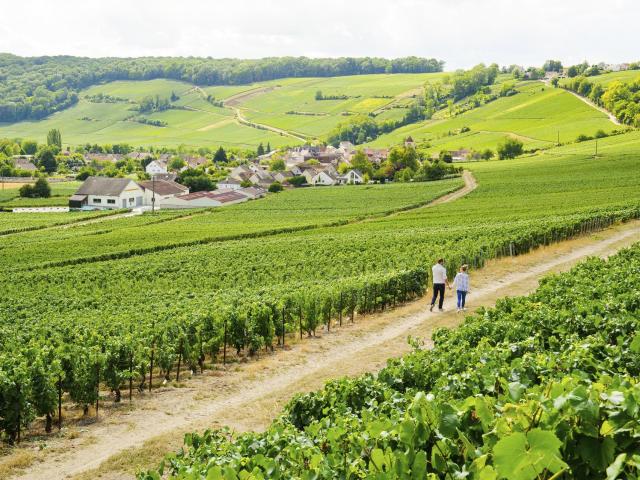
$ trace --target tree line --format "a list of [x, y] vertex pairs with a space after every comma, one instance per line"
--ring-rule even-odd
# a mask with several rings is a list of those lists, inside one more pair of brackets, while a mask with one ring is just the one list
[[78, 101], [78, 91], [98, 83], [119, 80], [148, 80], [162, 78], [184, 81], [200, 85], [237, 85], [290, 77], [322, 77], [382, 73], [425, 73], [442, 71], [445, 62], [432, 58], [407, 57], [392, 59], [366, 57], [358, 58], [346, 57], [338, 58], [276, 57], [249, 60], [169, 57], [113, 58], [87, 58], [68, 56], [44, 57], [22, 57], [10, 54], [0, 54], [0, 122], [14, 122], [27, 119], [40, 119], [54, 112], [65, 109]]

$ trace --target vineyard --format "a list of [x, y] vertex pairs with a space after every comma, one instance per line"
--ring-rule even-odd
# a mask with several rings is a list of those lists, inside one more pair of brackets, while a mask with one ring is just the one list
[[403, 358], [391, 361], [378, 375], [329, 382], [323, 390], [295, 397], [266, 432], [235, 435], [225, 430], [186, 435], [184, 451], [169, 458], [159, 470], [139, 475], [139, 479], [154, 480], [167, 473], [175, 479], [298, 478], [310, 479], [357, 478], [456, 478], [525, 480], [571, 478], [639, 479], [640, 461], [637, 439], [640, 432], [640, 390], [636, 380], [640, 372], [640, 296], [637, 286], [640, 281], [640, 243], [607, 260], [590, 259], [564, 274], [546, 278], [531, 296], [502, 299], [495, 307], [467, 318], [463, 325], [453, 330], [441, 329], [435, 333], [433, 350], [416, 350]]
[[496, 257], [524, 253], [538, 245], [547, 244], [640, 216], [640, 193], [637, 188], [640, 173], [634, 158], [611, 156], [595, 161], [590, 157], [575, 156], [554, 158], [535, 157], [509, 162], [489, 162], [472, 166], [480, 187], [462, 199], [425, 209], [417, 207], [460, 186], [460, 179], [425, 184], [298, 190], [222, 210], [123, 218], [77, 226], [70, 225], [5, 235], [0, 253], [5, 266], [0, 274], [3, 292], [0, 302], [0, 428], [13, 443], [34, 418], [44, 418], [48, 429], [59, 419], [59, 405], [70, 401], [86, 412], [101, 401], [128, 399], [166, 379], [178, 378], [185, 369], [198, 373], [216, 364], [273, 349], [293, 336], [312, 336], [318, 331], [410, 300], [426, 292], [428, 265], [441, 255], [452, 265], [467, 262], [475, 268]]

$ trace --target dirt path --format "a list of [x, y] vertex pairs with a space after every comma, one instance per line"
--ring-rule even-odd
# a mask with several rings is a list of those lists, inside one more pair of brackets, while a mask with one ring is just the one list
[[476, 189], [478, 185], [476, 180], [470, 171], [464, 169], [462, 176], [465, 184], [462, 188], [451, 193], [438, 198], [432, 202], [427, 205], [432, 206], [450, 202], [458, 199], [466, 195]]
[[275, 127], [265, 124], [257, 123], [249, 120], [245, 118], [241, 109], [237, 107], [231, 107], [235, 112], [236, 118], [239, 123], [250, 127], [255, 128], [266, 130], [282, 135], [288, 136], [306, 143], [307, 139], [299, 134], [286, 130]]
[[[444, 313], [429, 313], [427, 297], [391, 311], [366, 318], [357, 317], [355, 323], [337, 327], [317, 338], [299, 341], [258, 360], [209, 371], [194, 377], [183, 385], [169, 385], [135, 398], [132, 409], [126, 402], [116, 408], [105, 400], [100, 422], [81, 431], [77, 429], [18, 450], [13, 455], [30, 455], [19, 478], [37, 479], [66, 478], [103, 478], [112, 479], [131, 478], [138, 465], [147, 468], [160, 460], [165, 452], [179, 448], [185, 432], [226, 425], [239, 430], [262, 429], [278, 414], [284, 403], [296, 393], [318, 388], [328, 379], [378, 370], [388, 358], [401, 355], [409, 350], [406, 340], [408, 335], [429, 339], [434, 327], [457, 325], [463, 317], [450, 310], [454, 299], [448, 291]], [[508, 295], [521, 295], [536, 289], [538, 278], [551, 272], [562, 271], [588, 256], [606, 256], [640, 239], [640, 220], [538, 250], [526, 255], [493, 261], [481, 270], [472, 273], [472, 292], [468, 299], [470, 308], [493, 305], [496, 299]]]
[[566, 91], [582, 101], [591, 107], [605, 114], [609, 119], [613, 123], [618, 126], [622, 125], [620, 121], [613, 114], [607, 110], [597, 105], [589, 99], [578, 94], [570, 90], [566, 89], [564, 90]]

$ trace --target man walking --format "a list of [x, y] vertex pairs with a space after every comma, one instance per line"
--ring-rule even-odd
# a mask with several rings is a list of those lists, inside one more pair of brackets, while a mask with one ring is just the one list
[[446, 269], [444, 266], [444, 259], [440, 258], [436, 264], [432, 268], [433, 290], [433, 295], [430, 307], [430, 311], [432, 311], [439, 294], [439, 301], [438, 303], [439, 311], [443, 311], [443, 306], [445, 289], [445, 285], [450, 288], [449, 282], [448, 282]]

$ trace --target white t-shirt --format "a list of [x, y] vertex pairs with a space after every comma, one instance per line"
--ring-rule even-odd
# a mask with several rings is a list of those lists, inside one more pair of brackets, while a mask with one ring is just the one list
[[447, 275], [446, 268], [442, 265], [438, 263], [433, 266], [432, 269], [433, 279], [433, 283], [438, 284], [442, 284], [446, 283], [447, 279]]

